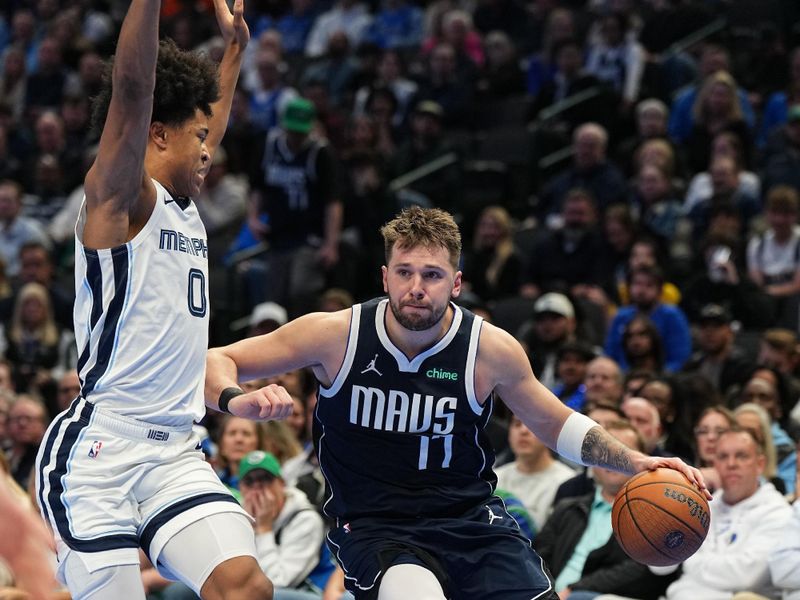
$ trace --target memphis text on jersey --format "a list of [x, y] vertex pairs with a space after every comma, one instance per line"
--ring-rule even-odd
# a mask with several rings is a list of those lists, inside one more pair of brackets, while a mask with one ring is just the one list
[[163, 250], [180, 252], [196, 256], [201, 256], [207, 259], [208, 249], [206, 240], [201, 238], [196, 238], [187, 236], [181, 232], [167, 229], [161, 229], [160, 234], [159, 249]]

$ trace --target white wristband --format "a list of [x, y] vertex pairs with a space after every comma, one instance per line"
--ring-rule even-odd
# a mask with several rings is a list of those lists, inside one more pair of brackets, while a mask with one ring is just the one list
[[582, 449], [584, 438], [589, 430], [599, 424], [588, 417], [578, 412], [573, 412], [564, 423], [557, 440], [556, 447], [557, 452], [562, 456], [574, 462], [585, 464], [582, 458]]

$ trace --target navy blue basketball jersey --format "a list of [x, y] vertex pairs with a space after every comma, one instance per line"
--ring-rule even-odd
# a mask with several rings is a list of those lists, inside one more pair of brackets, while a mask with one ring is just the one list
[[263, 193], [265, 204], [262, 209], [270, 215], [270, 240], [272, 244], [281, 246], [305, 241], [308, 236], [315, 236], [321, 239], [324, 235], [326, 206], [337, 198], [332, 153], [325, 140], [309, 139], [295, 155], [287, 144], [285, 132], [275, 129], [267, 135], [264, 147], [264, 153], [258, 171], [251, 176], [251, 185]]
[[326, 501], [323, 508], [328, 517], [349, 519], [366, 516], [404, 517], [457, 515], [490, 497], [497, 479], [492, 471], [494, 454], [484, 430], [491, 413], [491, 398], [481, 405], [475, 394], [474, 371], [482, 319], [455, 305], [452, 323], [448, 331], [434, 346], [410, 360], [389, 339], [385, 326], [385, 313], [389, 307], [387, 299], [377, 299], [353, 307], [345, 358], [339, 372], [329, 388], [320, 387], [314, 425], [314, 437], [322, 472], [326, 480]]

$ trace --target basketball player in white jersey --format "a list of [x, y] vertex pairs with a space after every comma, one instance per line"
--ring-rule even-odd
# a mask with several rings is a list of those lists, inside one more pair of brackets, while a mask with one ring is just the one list
[[[37, 463], [37, 499], [56, 536], [60, 576], [75, 598], [144, 599], [138, 552], [141, 547], [164, 576], [181, 580], [206, 599], [272, 598], [272, 586], [256, 563], [253, 531], [247, 516], [204, 460], [191, 424], [204, 415], [203, 376], [208, 336], [207, 244], [205, 231], [191, 198], [199, 191], [225, 129], [249, 31], [243, 19], [243, 1], [236, 0], [232, 14], [224, 0], [214, 0], [216, 16], [226, 47], [219, 69], [206, 58], [179, 50], [172, 42], [158, 42], [159, 0], [133, 0], [121, 29], [111, 78], [94, 103], [95, 123], [102, 127], [98, 156], [85, 180], [85, 199], [76, 228], [76, 299], [74, 312], [81, 394], [51, 425], [42, 444]], [[272, 385], [253, 397], [210, 405], [247, 418], [283, 418], [291, 413], [292, 401], [284, 389]]]

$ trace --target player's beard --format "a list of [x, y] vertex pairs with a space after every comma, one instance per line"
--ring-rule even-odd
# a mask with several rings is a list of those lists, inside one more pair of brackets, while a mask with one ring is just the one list
[[448, 306], [447, 302], [441, 307], [431, 306], [427, 318], [420, 315], [411, 315], [403, 313], [401, 305], [390, 299], [390, 306], [393, 314], [398, 323], [405, 328], [411, 331], [423, 331], [431, 328], [438, 324], [444, 316]]

